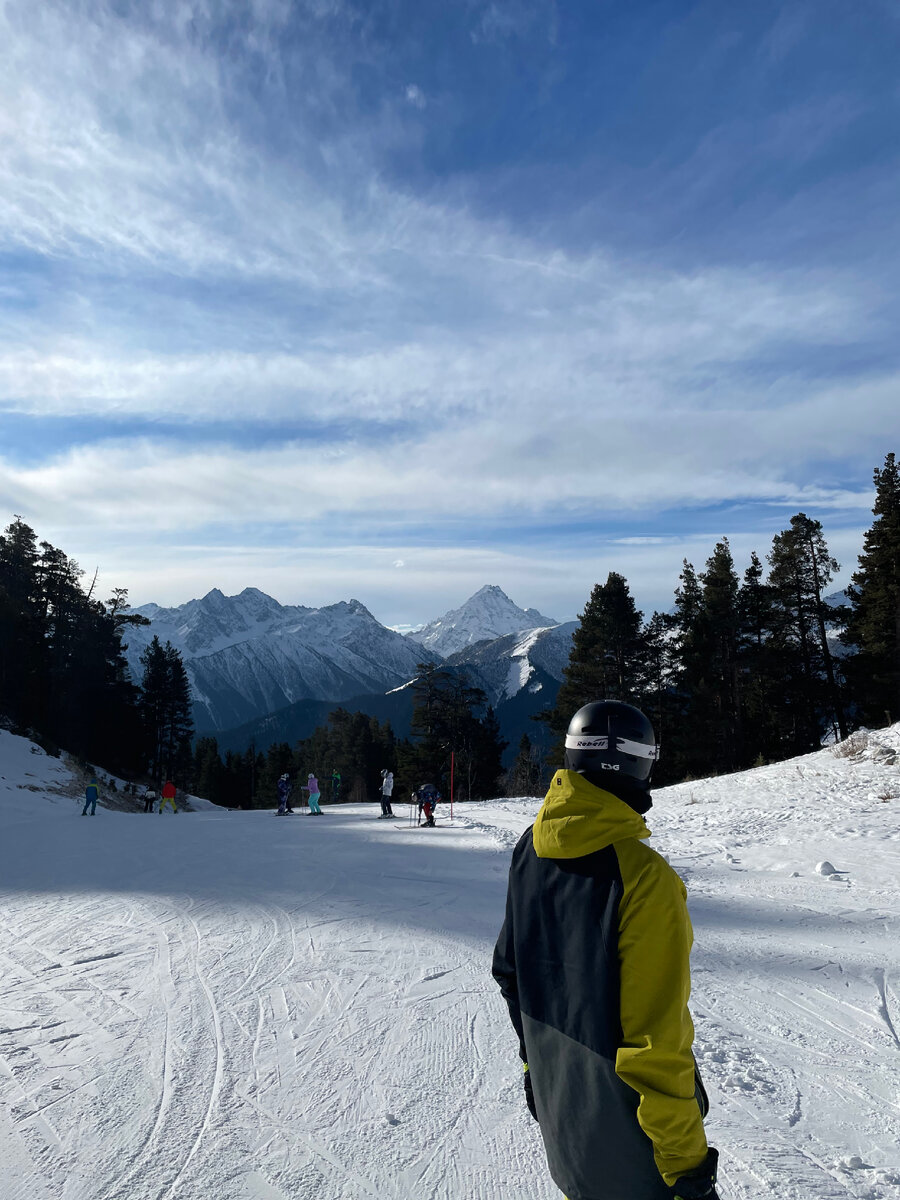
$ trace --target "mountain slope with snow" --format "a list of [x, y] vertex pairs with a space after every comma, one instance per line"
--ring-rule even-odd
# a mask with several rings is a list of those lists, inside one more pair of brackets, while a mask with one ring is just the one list
[[[376, 804], [327, 808], [323, 821], [219, 810], [160, 817], [101, 810], [82, 820], [62, 763], [0, 730], [0, 1193], [11, 1200], [163, 1200], [214, 1196], [219, 1200], [559, 1200], [544, 1161], [538, 1129], [525, 1110], [515, 1036], [490, 973], [491, 948], [502, 920], [509, 852], [538, 809], [534, 798], [439, 809], [437, 830], [407, 829], [402, 807], [395, 823], [375, 820]], [[712, 1101], [707, 1134], [721, 1152], [721, 1193], [725, 1200], [900, 1200], [898, 1065], [900, 1050], [900, 767], [900, 725], [794, 761], [659, 791], [648, 817], [655, 846], [685, 878], [695, 933], [692, 1006], [698, 1058]]]
[[420, 629], [405, 635], [408, 639], [445, 658], [473, 644], [525, 630], [558, 625], [556, 620], [544, 616], [534, 609], [521, 609], [496, 585], [486, 585], [459, 607]]
[[389, 691], [414, 675], [423, 651], [379, 623], [359, 601], [342, 602], [318, 609], [282, 605], [258, 590], [249, 588], [236, 597], [226, 597], [217, 590], [172, 610], [149, 605], [133, 610], [148, 617], [152, 625], [128, 631], [127, 658], [134, 677], [141, 678], [140, 655], [154, 635], [173, 644], [182, 655], [194, 694], [197, 732], [235, 727], [303, 699], [341, 701], [362, 693]]
[[538, 676], [541, 672], [560, 683], [570, 655], [572, 636], [579, 623], [573, 621], [546, 628], [531, 629], [513, 633], [488, 641], [476, 643], [454, 653], [446, 659], [447, 665], [468, 668], [474, 680], [486, 693], [490, 702], [495, 706], [514, 697], [523, 689], [540, 687]]

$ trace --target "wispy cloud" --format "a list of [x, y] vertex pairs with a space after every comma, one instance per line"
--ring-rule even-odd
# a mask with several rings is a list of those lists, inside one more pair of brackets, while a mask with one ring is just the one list
[[[657, 103], [634, 76], [627, 113], [603, 90], [590, 112], [565, 92], [579, 57], [552, 2], [481, 3], [433, 10], [441, 44], [385, 46], [383, 11], [342, 0], [138, 6], [8, 0], [0, 16], [0, 412], [41, 423], [89, 421], [92, 429], [23, 454], [10, 437], [0, 449], [0, 505], [48, 528], [124, 532], [171, 546], [185, 531], [272, 528], [280, 545], [297, 536], [326, 554], [331, 539], [388, 542], [387, 574], [421, 589], [403, 528], [427, 525], [444, 548], [484, 522], [499, 530], [490, 553], [515, 543], [519, 524], [549, 529], [622, 515], [734, 505], [807, 506], [857, 528], [870, 472], [893, 435], [900, 363], [891, 349], [896, 302], [886, 260], [877, 271], [848, 253], [840, 263], [756, 253], [746, 163], [797, 181], [766, 230], [783, 223], [797, 246], [805, 229], [827, 233], [832, 212], [809, 203], [817, 162], [872, 113], [871, 99], [849, 81], [797, 95], [759, 113], [751, 104], [709, 116], [688, 141], [674, 121], [671, 145], [657, 155], [597, 147], [609, 129]], [[754, 88], [802, 51], [806, 19], [777, 21], [752, 55], [733, 33], [714, 30], [722, 71], [738, 42]], [[528, 111], [493, 130], [482, 103], [513, 44], [537, 60]], [[662, 237], [641, 247], [608, 234], [607, 213], [626, 210], [637, 194]], [[618, 552], [670, 557], [672, 533], [616, 530]], [[680, 254], [676, 244], [700, 245], [703, 222], [728, 229], [743, 216], [749, 242]], [[648, 79], [666, 58], [660, 48], [647, 58]]]

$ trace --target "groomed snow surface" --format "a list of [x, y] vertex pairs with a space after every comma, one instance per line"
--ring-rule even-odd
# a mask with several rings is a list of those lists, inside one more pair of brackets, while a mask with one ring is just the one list
[[[515, 1040], [490, 972], [490, 953], [502, 918], [509, 851], [538, 808], [538, 800], [506, 800], [439, 811], [440, 829], [407, 829], [402, 805], [394, 822], [376, 820], [377, 804], [327, 809], [321, 820], [219, 810], [143, 816], [98, 808], [96, 817], [81, 818], [80, 778], [22, 739], [0, 731], [0, 1197], [9, 1200], [545, 1200], [559, 1196], [547, 1175], [539, 1134], [524, 1107]], [[714, 1104], [707, 1132], [722, 1154], [722, 1197], [789, 1200], [900, 1197], [900, 870], [900, 726], [858, 739], [842, 758], [827, 750], [784, 764], [660, 791], [649, 817], [655, 844], [686, 879], [695, 929], [693, 1006], [697, 1054]]]

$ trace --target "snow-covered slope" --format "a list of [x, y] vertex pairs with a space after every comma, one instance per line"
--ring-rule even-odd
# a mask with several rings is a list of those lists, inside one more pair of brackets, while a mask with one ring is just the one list
[[557, 625], [556, 620], [544, 616], [533, 609], [519, 609], [497, 585], [485, 585], [462, 605], [420, 629], [405, 635], [409, 640], [416, 642], [442, 657], [447, 657], [470, 645], [524, 630]]
[[[53, 793], [59, 764], [0, 734], [0, 1194], [12, 1200], [174, 1200], [215, 1196], [217, 1200], [559, 1200], [545, 1167], [538, 1129], [525, 1111], [515, 1037], [490, 974], [491, 947], [502, 920], [509, 850], [537, 811], [537, 799], [505, 800], [438, 811], [441, 829], [417, 830], [375, 819], [377, 805], [326, 808], [325, 821], [217, 811], [164, 819], [99, 810], [96, 820], [80, 820], [76, 806]], [[656, 846], [686, 879], [695, 933], [693, 962], [696, 1050], [713, 1103], [707, 1133], [721, 1151], [721, 1193], [728, 1200], [900, 1200], [898, 1066], [900, 1051], [900, 769], [900, 726], [838, 750], [659, 792], [648, 818]]]
[[486, 693], [491, 703], [495, 706], [515, 696], [524, 688], [540, 688], [540, 674], [544, 673], [557, 681], [562, 681], [564, 667], [568, 664], [572, 635], [577, 627], [577, 622], [567, 622], [553, 627], [525, 630], [488, 641], [477, 643], [458, 651], [446, 660], [449, 666], [467, 666], [473, 679]]
[[[54, 757], [27, 739], [0, 727], [0, 805], [8, 814], [21, 805], [28, 811], [34, 811], [34, 795], [62, 806], [66, 812], [82, 810], [86, 785], [93, 779], [98, 780], [100, 795], [98, 807], [126, 814], [143, 813], [143, 786], [136, 795], [126, 791], [126, 780], [92, 765], [77, 762], [67, 755]], [[217, 806], [204, 799], [178, 791], [178, 811], [219, 811]], [[6, 1196], [0, 1188], [0, 1197]]]
[[226, 597], [218, 590], [172, 610], [149, 605], [134, 610], [149, 618], [152, 625], [129, 631], [127, 656], [133, 675], [140, 678], [139, 656], [154, 635], [172, 643], [182, 654], [194, 692], [197, 731], [231, 728], [306, 698], [341, 701], [359, 694], [390, 690], [413, 676], [423, 651], [379, 623], [359, 601], [342, 602], [319, 609], [283, 605], [256, 589], [248, 588], [238, 596]]

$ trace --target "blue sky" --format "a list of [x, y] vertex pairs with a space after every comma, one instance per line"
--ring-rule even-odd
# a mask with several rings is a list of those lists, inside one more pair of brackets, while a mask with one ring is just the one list
[[484, 583], [498, 583], [520, 604], [570, 618], [609, 569], [625, 573], [642, 608], [667, 607], [685, 555], [701, 567], [718, 537], [729, 534], [740, 567], [801, 509], [821, 519], [846, 581], [871, 518], [871, 472], [900, 441], [899, 255], [900, 16], [894, 4], [662, 2], [284, 0], [117, 2], [8, 0], [0, 10], [0, 521], [18, 513], [111, 586], [128, 586], [135, 602], [179, 603], [210, 590], [259, 586], [285, 603], [323, 604], [356, 595], [385, 623], [421, 622], [455, 606]]

